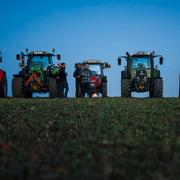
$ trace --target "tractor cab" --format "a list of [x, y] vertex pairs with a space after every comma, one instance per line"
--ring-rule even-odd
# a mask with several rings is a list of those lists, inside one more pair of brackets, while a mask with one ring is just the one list
[[145, 76], [149, 78], [151, 77], [151, 69], [153, 69], [154, 63], [152, 58], [151, 60], [151, 55], [149, 53], [143, 52], [139, 52], [134, 54], [133, 55], [128, 57], [127, 62], [127, 68], [129, 69], [131, 78], [136, 78], [136, 76], [140, 77]]
[[92, 75], [102, 75], [103, 73], [103, 71], [100, 64], [88, 64], [89, 66], [90, 71], [91, 70]]
[[53, 63], [53, 54], [52, 54], [45, 52], [32, 52], [28, 54], [28, 58], [27, 63], [28, 67], [30, 68], [34, 66], [39, 66], [43, 68], [44, 69], [46, 69], [50, 66], [48, 65], [52, 65]]
[[130, 61], [131, 70], [132, 69], [150, 69], [151, 67], [150, 57], [148, 56], [133, 56]]
[[62, 57], [58, 54], [59, 55], [54, 55], [54, 51], [56, 50], [53, 50], [53, 53], [49, 53], [45, 51], [33, 51], [29, 53], [28, 54], [28, 49], [26, 49], [26, 53], [25, 55], [22, 51], [21, 54], [17, 54], [16, 57], [16, 59], [19, 61], [23, 61], [20, 64], [21, 67], [24, 67], [25, 65], [25, 57], [27, 57], [27, 67], [30, 68], [34, 66], [39, 66], [43, 68], [44, 69], [48, 68], [48, 66], [53, 64], [53, 57], [55, 57], [56, 56], [59, 61], [61, 58]]
[[85, 62], [84, 60], [82, 64], [88, 64], [89, 68], [91, 71], [92, 75], [96, 75], [103, 76], [104, 74], [104, 70], [105, 68], [109, 68], [112, 66], [106, 62], [102, 62], [98, 60], [86, 60]]

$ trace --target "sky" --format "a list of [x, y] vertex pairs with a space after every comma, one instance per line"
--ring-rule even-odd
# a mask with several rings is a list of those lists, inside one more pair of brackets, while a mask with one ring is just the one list
[[[180, 60], [179, 56], [180, 48], [180, 1], [178, 0], [111, 0], [37, 0], [0, 0], [0, 49], [3, 55], [3, 62], [0, 66], [6, 70], [8, 78], [8, 95], [12, 96], [11, 85], [12, 75], [18, 73], [19, 69], [16, 59], [16, 55], [27, 48], [30, 50], [42, 50], [51, 51], [54, 47], [57, 53], [61, 54], [62, 58], [61, 62], [67, 62], [68, 81], [70, 89], [69, 96], [73, 98], [75, 91], [73, 74], [74, 68], [74, 63], [87, 59], [99, 59], [110, 63], [112, 67], [104, 71], [108, 79], [108, 96], [120, 96], [120, 76], [121, 72], [124, 68], [125, 62], [119, 67], [117, 61], [118, 56], [125, 55], [125, 52], [133, 53], [140, 50], [147, 51], [154, 51], [158, 54], [163, 55], [164, 59], [164, 64], [160, 67], [158, 59], [156, 63], [160, 69], [164, 82], [164, 97], [178, 97], [178, 78], [180, 71]], [[57, 60], [55, 63], [59, 63]], [[133, 95], [136, 96], [135, 92]]]

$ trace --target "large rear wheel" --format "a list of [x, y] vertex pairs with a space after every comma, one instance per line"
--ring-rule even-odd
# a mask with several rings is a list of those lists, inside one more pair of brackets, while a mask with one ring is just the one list
[[59, 89], [59, 84], [55, 78], [51, 77], [49, 77], [49, 97], [52, 98], [56, 98], [60, 97], [60, 89], [59, 91], [60, 87]]
[[131, 81], [128, 79], [121, 79], [121, 97], [124, 98], [130, 98], [131, 96]]
[[151, 91], [150, 92], [150, 97], [153, 98], [162, 98], [163, 96], [163, 80], [161, 79], [154, 79], [153, 82], [153, 86]]
[[13, 97], [20, 98], [24, 98], [25, 97], [24, 86], [24, 81], [23, 77], [14, 77], [12, 81], [12, 93]]
[[107, 97], [107, 82], [102, 82], [102, 97]]

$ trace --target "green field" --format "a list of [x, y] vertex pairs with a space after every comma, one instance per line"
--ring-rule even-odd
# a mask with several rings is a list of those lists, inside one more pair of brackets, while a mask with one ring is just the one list
[[95, 179], [142, 180], [146, 179], [161, 180], [173, 180], [180, 179], [180, 99], [171, 98], [167, 99], [131, 99], [111, 98], [103, 99], [99, 98], [85, 99], [41, 99], [37, 98], [35, 99], [0, 99], [0, 179], [64, 179], [80, 180], [89, 179]]

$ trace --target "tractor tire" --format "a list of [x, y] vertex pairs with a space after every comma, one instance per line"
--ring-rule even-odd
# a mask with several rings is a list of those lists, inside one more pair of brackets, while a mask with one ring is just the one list
[[12, 93], [13, 97], [18, 98], [25, 98], [24, 85], [24, 81], [23, 77], [14, 77], [12, 81]]
[[2, 81], [1, 83], [0, 81], [0, 97], [3, 98], [7, 97], [7, 81], [6, 76]]
[[131, 81], [128, 79], [122, 79], [121, 82], [121, 97], [124, 98], [131, 98]]
[[102, 96], [103, 98], [107, 97], [107, 82], [102, 82]]
[[153, 98], [162, 98], [163, 96], [163, 80], [161, 79], [154, 79], [153, 82], [153, 88], [151, 92], [150, 93], [150, 97]]
[[60, 96], [59, 84], [55, 78], [51, 77], [49, 77], [49, 97], [52, 98], [59, 98]]

